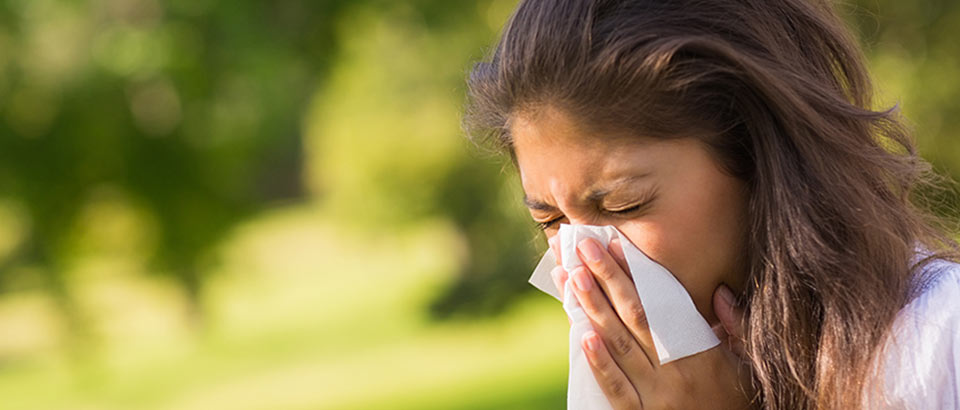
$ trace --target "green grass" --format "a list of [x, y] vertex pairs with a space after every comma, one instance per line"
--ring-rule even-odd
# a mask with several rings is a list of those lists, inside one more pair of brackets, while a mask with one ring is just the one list
[[[75, 291], [91, 326], [94, 342], [72, 347], [58, 331], [49, 333], [50, 347], [5, 354], [0, 365], [0, 396], [6, 409], [239, 409], [553, 409], [565, 406], [567, 324], [559, 304], [547, 296], [530, 298], [496, 319], [439, 323], [428, 321], [423, 312], [428, 299], [456, 269], [460, 237], [444, 223], [427, 224], [400, 232], [356, 232], [339, 226], [309, 208], [280, 211], [244, 226], [220, 251], [223, 262], [205, 295], [207, 325], [202, 332], [189, 332], [182, 298], [168, 282], [135, 272], [136, 266], [93, 258], [76, 269], [97, 274], [76, 274]], [[21, 317], [40, 317], [30, 310], [37, 303], [3, 307], [0, 299], [0, 324]], [[56, 321], [37, 326], [57, 329]]]

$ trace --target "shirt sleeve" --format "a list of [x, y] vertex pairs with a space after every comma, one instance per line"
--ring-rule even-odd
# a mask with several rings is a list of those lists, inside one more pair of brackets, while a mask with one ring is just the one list
[[880, 386], [866, 386], [866, 388], [882, 386], [882, 393], [878, 396], [874, 393], [867, 393], [867, 399], [871, 404], [866, 408], [899, 409], [960, 409], [960, 326], [960, 265], [951, 264], [948, 270], [942, 271], [934, 285], [905, 307], [898, 316], [885, 349], [881, 354], [884, 359], [880, 373], [884, 379]]

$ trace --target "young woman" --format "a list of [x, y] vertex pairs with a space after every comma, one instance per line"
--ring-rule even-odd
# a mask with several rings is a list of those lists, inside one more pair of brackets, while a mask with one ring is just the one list
[[617, 242], [607, 249], [588, 239], [577, 246], [586, 266], [571, 272], [555, 271], [557, 285], [570, 281], [595, 330], [582, 343], [594, 374], [611, 404], [618, 409], [742, 409], [958, 408], [960, 404], [960, 271], [958, 246], [948, 228], [925, 208], [922, 194], [944, 183], [918, 155], [911, 136], [894, 109], [875, 110], [871, 85], [860, 49], [828, 3], [814, 0], [524, 0], [519, 4], [488, 61], [476, 64], [470, 75], [466, 130], [474, 138], [492, 141], [510, 155], [518, 169], [530, 214], [552, 238], [560, 223], [616, 226], [634, 245], [675, 274], [710, 324], [721, 324], [728, 336], [722, 346], [660, 366]]

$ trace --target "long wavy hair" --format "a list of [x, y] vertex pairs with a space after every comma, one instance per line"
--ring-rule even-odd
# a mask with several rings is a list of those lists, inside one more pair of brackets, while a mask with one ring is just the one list
[[[746, 312], [744, 346], [753, 370], [760, 404], [767, 409], [845, 409], [861, 407], [867, 389], [875, 387], [876, 363], [897, 314], [929, 279], [924, 266], [936, 257], [957, 262], [960, 250], [952, 237], [957, 228], [936, 215], [931, 193], [941, 193], [951, 180], [932, 171], [932, 167], [917, 154], [911, 131], [896, 108], [876, 109], [871, 81], [858, 44], [826, 0], [521, 0], [488, 59], [474, 65], [468, 76], [468, 99], [463, 125], [470, 138], [492, 144], [513, 156], [509, 123], [516, 114], [546, 106], [557, 107], [590, 129], [662, 138], [701, 137], [727, 173], [745, 181], [749, 189], [749, 234], [744, 252], [748, 260], [748, 285], [739, 299]], [[914, 260], [920, 246], [929, 252]]]

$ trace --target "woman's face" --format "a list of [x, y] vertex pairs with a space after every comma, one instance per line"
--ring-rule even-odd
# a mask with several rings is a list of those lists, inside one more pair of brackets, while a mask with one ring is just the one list
[[712, 306], [713, 291], [722, 283], [727, 283], [737, 293], [742, 290], [745, 273], [744, 252], [747, 192], [741, 181], [723, 172], [699, 140], [692, 138], [661, 140], [640, 137], [616, 138], [610, 135], [591, 134], [558, 109], [546, 108], [534, 114], [518, 115], [510, 124], [526, 203], [534, 220], [543, 226], [548, 237], [556, 234], [560, 223], [615, 226], [639, 249], [672, 272], [688, 291], [699, 310], [711, 324], [717, 322]]

